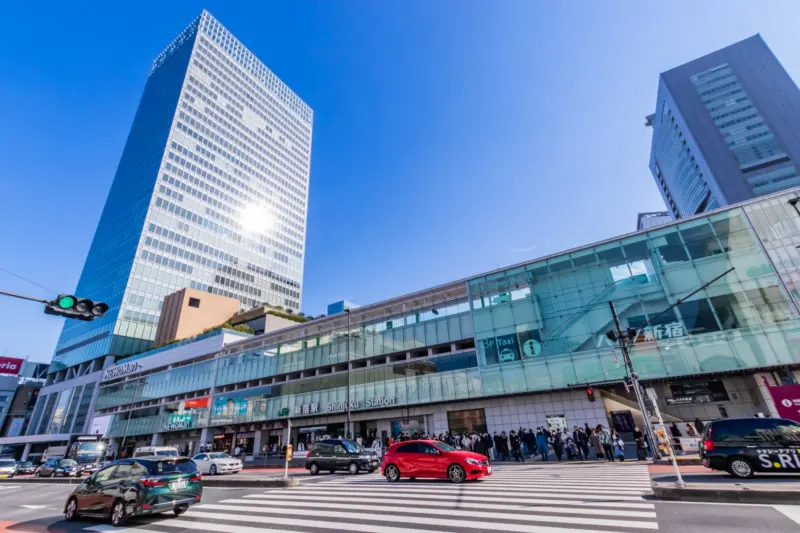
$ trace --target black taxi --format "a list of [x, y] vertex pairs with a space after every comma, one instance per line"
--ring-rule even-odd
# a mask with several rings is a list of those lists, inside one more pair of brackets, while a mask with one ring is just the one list
[[710, 422], [704, 431], [699, 450], [703, 465], [711, 469], [726, 471], [738, 478], [748, 478], [759, 472], [800, 474], [800, 424], [791, 420], [775, 418], [743, 418], [741, 419], [727, 419]]

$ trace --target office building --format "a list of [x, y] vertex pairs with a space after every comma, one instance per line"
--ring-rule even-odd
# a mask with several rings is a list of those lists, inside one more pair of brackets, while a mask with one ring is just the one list
[[[300, 449], [325, 436], [345, 434], [348, 386], [354, 435], [369, 438], [417, 432], [507, 431], [542, 426], [554, 428], [601, 424], [615, 427], [632, 439], [629, 429], [644, 422], [632, 392], [622, 384], [626, 374], [619, 349], [605, 335], [614, 325], [608, 303], [614, 301], [622, 327], [636, 330], [631, 358], [645, 388], [653, 388], [666, 421], [781, 415], [785, 402], [774, 400], [800, 378], [800, 216], [788, 202], [800, 193], [799, 188], [401, 296], [295, 326], [226, 344], [212, 354], [193, 355], [170, 350], [123, 359], [107, 370], [100, 387], [94, 416], [103, 420], [112, 449], [149, 445], [168, 444], [190, 453], [205, 445], [228, 452], [237, 446], [250, 456], [265, 449], [278, 451], [287, 438]], [[589, 401], [585, 385], [592, 385], [596, 401]]]
[[646, 125], [653, 128], [649, 167], [670, 213], [676, 218], [682, 218], [800, 185], [797, 168], [800, 161], [800, 91], [759, 34], [662, 73], [659, 80], [655, 113], [646, 118]]
[[343, 313], [347, 310], [357, 309], [359, 305], [347, 300], [343, 300], [327, 305], [327, 315], [332, 316], [338, 314]]
[[669, 212], [647, 212], [639, 213], [637, 219], [637, 231], [639, 231], [666, 224], [673, 221], [673, 219]]
[[75, 293], [81, 297], [109, 304], [106, 315], [88, 323], [72, 319], [64, 324], [52, 361], [48, 386], [42, 390], [42, 410], [29, 426], [26, 434], [56, 440], [87, 431], [87, 420], [102, 370], [118, 357], [148, 350], [156, 335], [163, 297], [184, 288], [235, 298], [243, 311], [266, 304], [299, 311], [301, 302], [313, 118], [313, 111], [250, 51], [206, 11], [202, 12], [154, 61]]

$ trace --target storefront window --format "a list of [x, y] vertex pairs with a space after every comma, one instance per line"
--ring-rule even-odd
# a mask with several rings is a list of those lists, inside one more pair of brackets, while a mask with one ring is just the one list
[[487, 432], [486, 418], [484, 409], [475, 409], [473, 410], [449, 411], [447, 414], [449, 431], [454, 434], [459, 435], [465, 433], [473, 433], [471, 432], [483, 433]]

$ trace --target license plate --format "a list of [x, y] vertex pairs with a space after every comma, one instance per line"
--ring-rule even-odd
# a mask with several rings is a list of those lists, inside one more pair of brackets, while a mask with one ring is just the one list
[[492, 472], [492, 467], [490, 466], [488, 467], [487, 468], [487, 474], [491, 474]]
[[170, 490], [176, 491], [177, 490], [182, 490], [186, 488], [188, 483], [184, 480], [176, 480], [178, 481], [171, 482], [170, 485]]

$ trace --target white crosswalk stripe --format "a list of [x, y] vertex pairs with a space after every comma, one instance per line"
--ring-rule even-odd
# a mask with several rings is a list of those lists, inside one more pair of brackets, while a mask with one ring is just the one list
[[2, 483], [4, 484], [0, 484], [0, 491], [17, 489], [21, 487], [21, 485], [13, 485]]
[[565, 466], [532, 466], [498, 466], [493, 475], [478, 482], [457, 484], [436, 480], [403, 480], [397, 483], [389, 483], [379, 475], [339, 476], [291, 489], [264, 491], [197, 505], [180, 518], [168, 518], [131, 523], [128, 528], [88, 527], [86, 531], [133, 533], [173, 533], [175, 528], [224, 533], [291, 532], [295, 533], [350, 532], [379, 533], [462, 533], [476, 531], [534, 533], [626, 533], [658, 530], [655, 505], [644, 498], [651, 491], [647, 465], [586, 464]]

